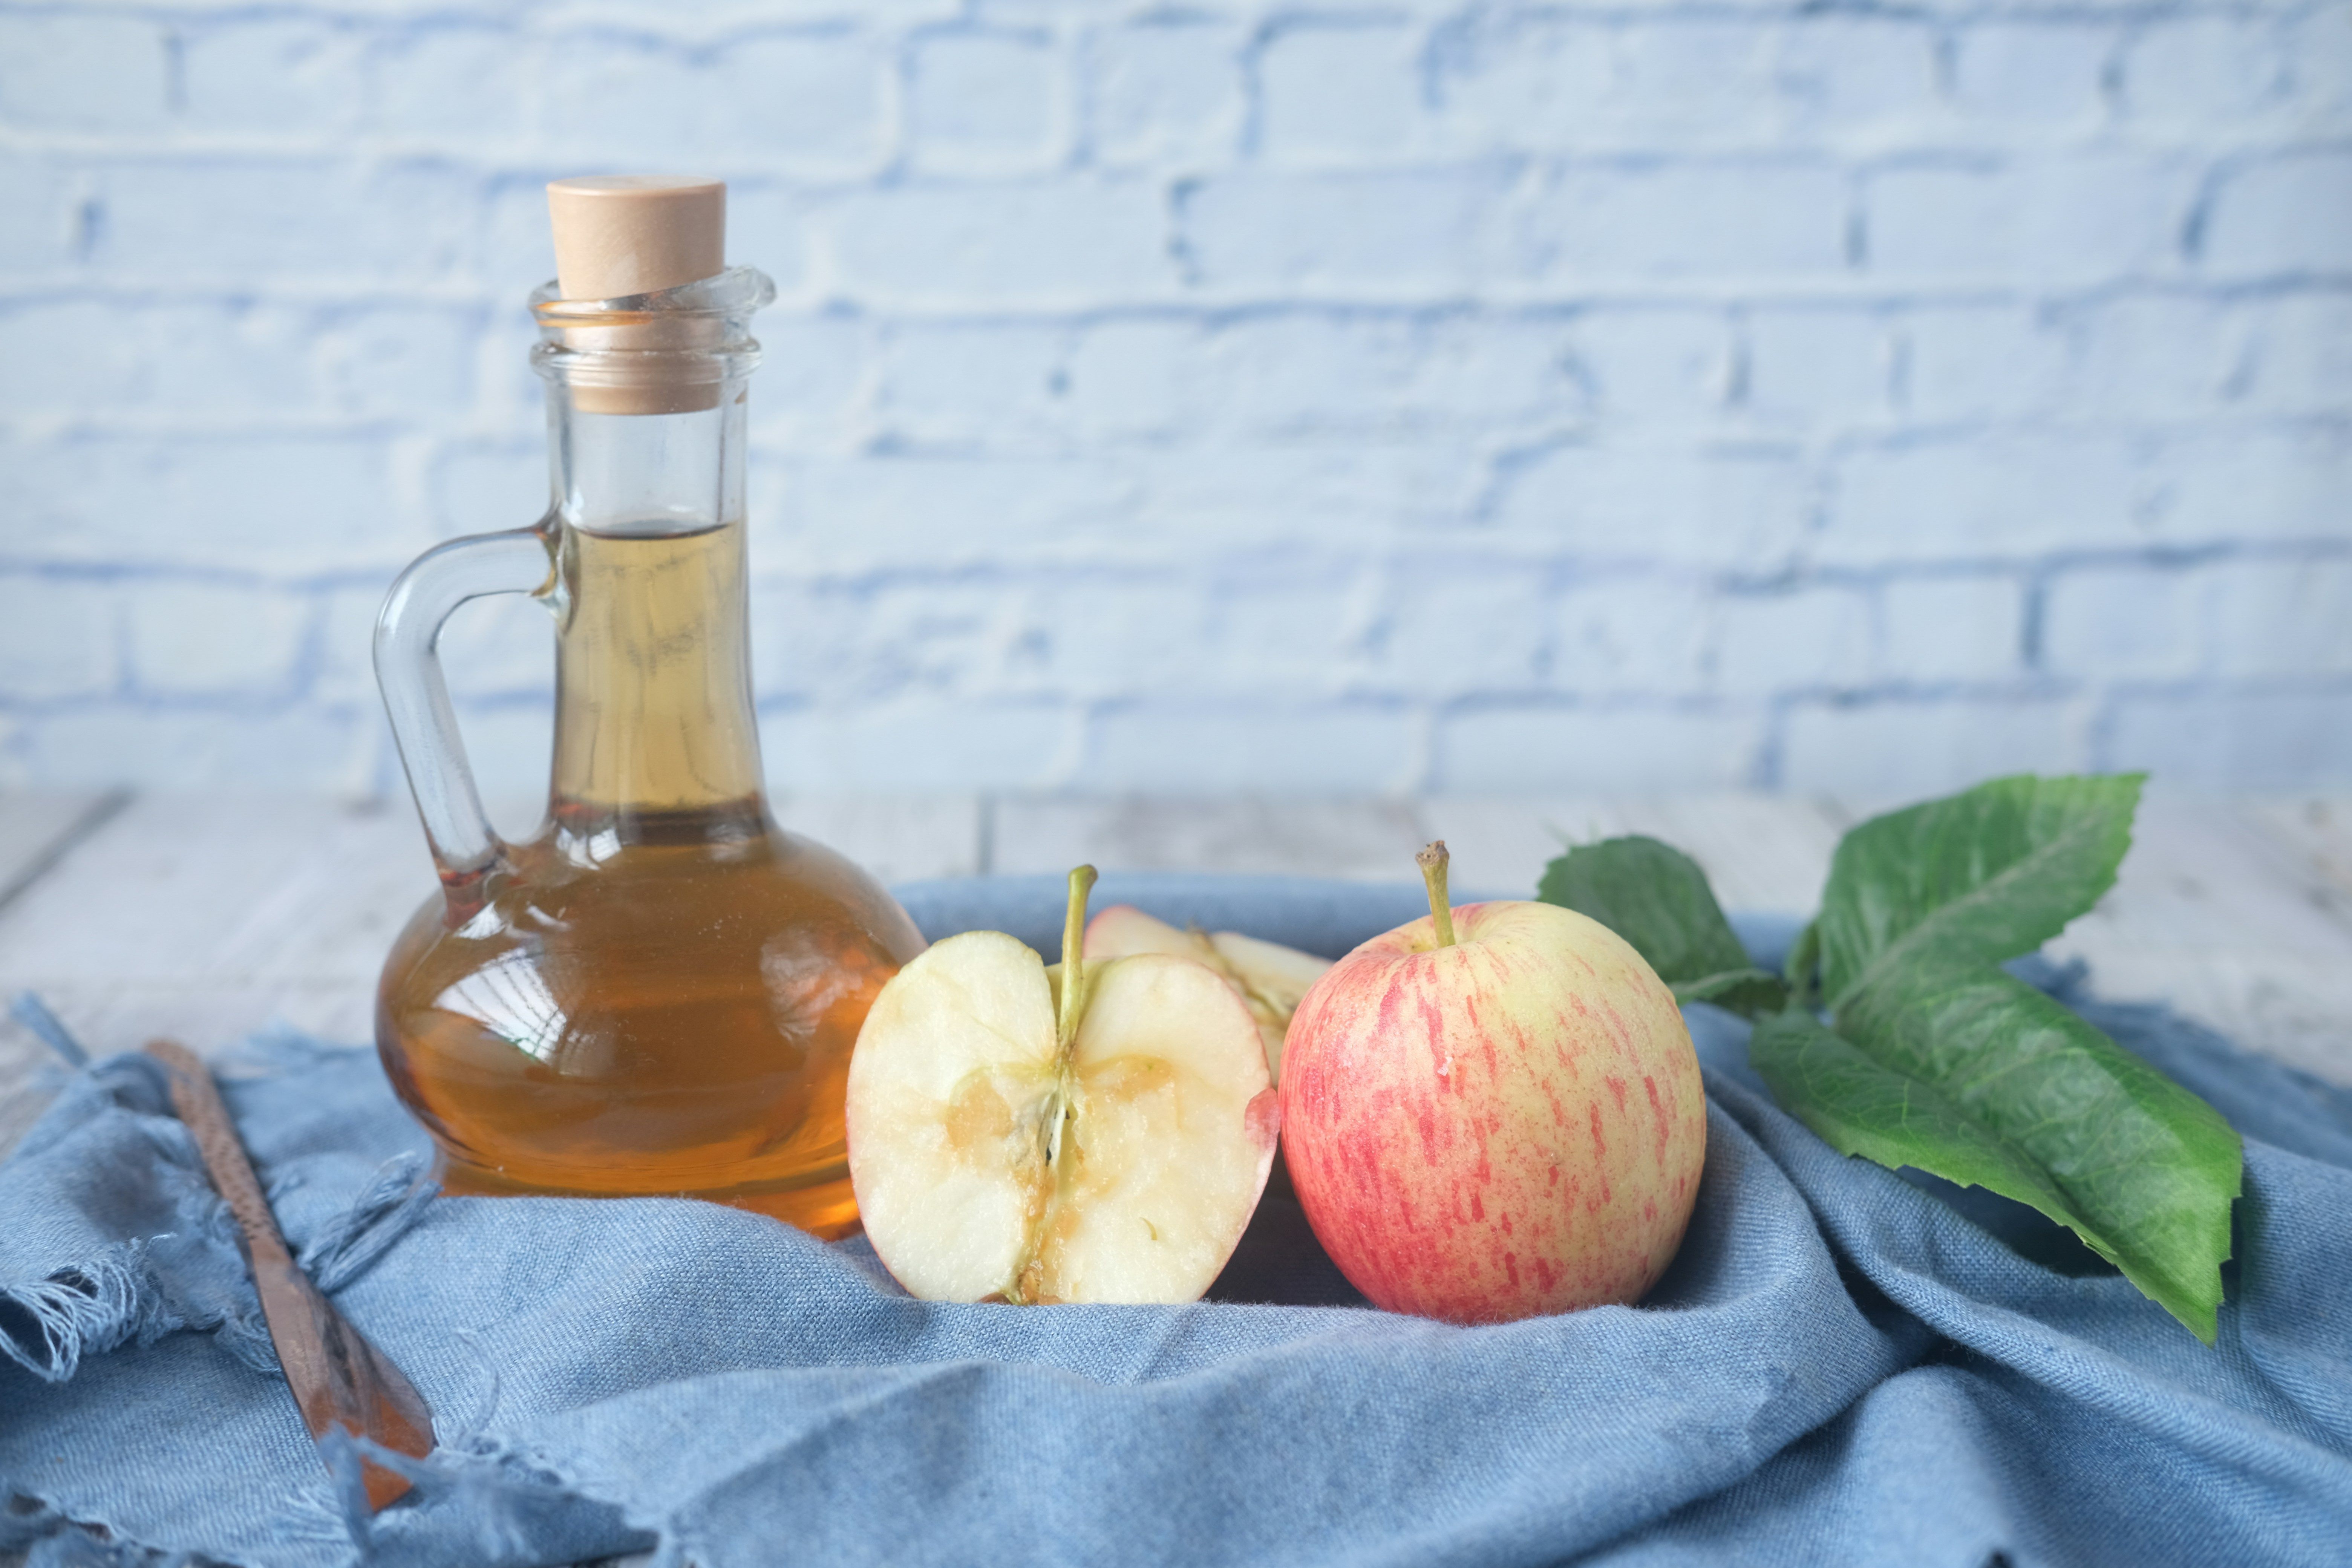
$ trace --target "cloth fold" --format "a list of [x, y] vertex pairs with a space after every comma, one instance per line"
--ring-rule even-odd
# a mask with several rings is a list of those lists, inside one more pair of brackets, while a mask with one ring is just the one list
[[[1711, 1098], [1707, 1169], [1684, 1248], [1645, 1303], [1471, 1331], [1372, 1311], [1339, 1279], [1295, 1210], [1270, 1199], [1209, 1301], [1177, 1308], [966, 1308], [905, 1298], [860, 1241], [827, 1246], [761, 1216], [682, 1201], [434, 1198], [416, 1177], [428, 1145], [392, 1097], [373, 1053], [265, 1040], [223, 1086], [294, 1247], [433, 1403], [441, 1443], [411, 1499], [372, 1519], [347, 1505], [277, 1377], [253, 1363], [251, 1289], [158, 1081], [133, 1058], [82, 1070], [0, 1174], [0, 1545], [29, 1546], [34, 1563], [170, 1561], [183, 1552], [252, 1565], [555, 1563], [651, 1549], [661, 1562], [1438, 1563], [2341, 1563], [2352, 1529], [2352, 1095], [2252, 1057], [2160, 1009], [2098, 1004], [2081, 973], [2038, 965], [2031, 976], [2216, 1104], [2247, 1138], [2247, 1174], [2217, 1346], [2210, 1349], [2032, 1211], [1841, 1157], [1776, 1108], [1745, 1065], [1745, 1026], [1704, 1006], [1690, 1011]], [[1420, 889], [1279, 879], [1108, 877], [1097, 899], [1335, 954], [1417, 912]], [[1055, 948], [1061, 879], [983, 879], [900, 889], [929, 935], [985, 924]], [[1788, 930], [1742, 922], [1766, 962]]]

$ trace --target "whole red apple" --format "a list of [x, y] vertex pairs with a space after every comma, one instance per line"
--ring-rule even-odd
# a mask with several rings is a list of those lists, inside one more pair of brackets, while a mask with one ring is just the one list
[[1517, 900], [1449, 907], [1442, 842], [1422, 852], [1433, 913], [1360, 945], [1313, 984], [1290, 1023], [1281, 1082], [1285, 1159], [1316, 1236], [1349, 1279], [1379, 1307], [1464, 1323], [1494, 1322], [1640, 1298], [1675, 1255], [1694, 1203], [1705, 1156], [1706, 1107], [1696, 1057], [1673, 994], [1633, 947], [1598, 922], [1562, 907]]

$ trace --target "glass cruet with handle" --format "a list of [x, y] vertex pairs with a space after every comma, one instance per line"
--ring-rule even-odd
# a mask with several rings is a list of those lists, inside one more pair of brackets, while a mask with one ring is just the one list
[[[690, 1194], [755, 1209], [831, 1237], [855, 1226], [842, 1109], [849, 1055], [873, 995], [924, 941], [882, 886], [838, 854], [777, 826], [764, 795], [750, 674], [744, 533], [745, 392], [759, 353], [748, 322], [774, 289], [758, 270], [723, 266], [725, 186], [710, 180], [624, 176], [559, 181], [549, 187], [560, 278], [532, 296], [550, 412], [552, 505], [534, 526], [446, 542], [415, 561], [392, 587], [375, 633], [377, 678], [442, 885], [395, 940], [378, 987], [377, 1045], [394, 1089], [437, 1142], [446, 1191], [582, 1195]], [[436, 648], [443, 621], [464, 600], [500, 592], [532, 595], [557, 623], [554, 750], [547, 818], [527, 841], [504, 842], [491, 830], [464, 755]]]

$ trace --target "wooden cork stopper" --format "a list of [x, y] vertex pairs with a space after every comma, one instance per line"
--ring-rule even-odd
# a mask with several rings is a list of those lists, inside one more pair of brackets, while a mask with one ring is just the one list
[[561, 293], [565, 300], [598, 300], [652, 292], [712, 277], [724, 269], [726, 187], [722, 182], [690, 175], [604, 175], [558, 180], [547, 185]]
[[[710, 278], [724, 270], [726, 186], [719, 180], [680, 175], [602, 175], [557, 180], [547, 186], [561, 295], [565, 300], [599, 301], [655, 292]], [[572, 393], [575, 408], [592, 414], [658, 415], [716, 407], [719, 389], [652, 361], [628, 372], [621, 384], [575, 381]], [[575, 346], [589, 350], [625, 351], [691, 348], [696, 341], [691, 324], [640, 316], [614, 319], [612, 324], [575, 328], [567, 334]]]

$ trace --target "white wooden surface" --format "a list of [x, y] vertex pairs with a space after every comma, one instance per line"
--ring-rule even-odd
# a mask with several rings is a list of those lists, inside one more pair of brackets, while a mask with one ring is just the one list
[[[152, 796], [134, 799], [0, 795], [0, 996], [35, 989], [93, 1051], [126, 1049], [160, 1032], [215, 1052], [272, 1018], [354, 1043], [369, 1037], [373, 976], [394, 931], [434, 886], [417, 825], [405, 802], [359, 806], [310, 796]], [[879, 797], [784, 799], [777, 811], [787, 825], [831, 843], [893, 881], [994, 871], [1059, 871], [1083, 859], [1108, 868], [1275, 871], [1409, 881], [1412, 851], [1430, 837], [1448, 839], [1463, 892], [1525, 895], [1562, 840], [1644, 832], [1687, 848], [1707, 869], [1727, 908], [1804, 913], [1814, 908], [1837, 839], [1859, 808], [1820, 797], [1715, 795], [1296, 801]], [[2057, 955], [2084, 957], [2103, 994], [2168, 1002], [2242, 1043], [2340, 1082], [2352, 1083], [2352, 797], [2221, 801], [2153, 793], [2114, 893], [2053, 945]], [[14, 1021], [0, 1021], [0, 1151], [10, 1145], [46, 1102], [47, 1047]]]

